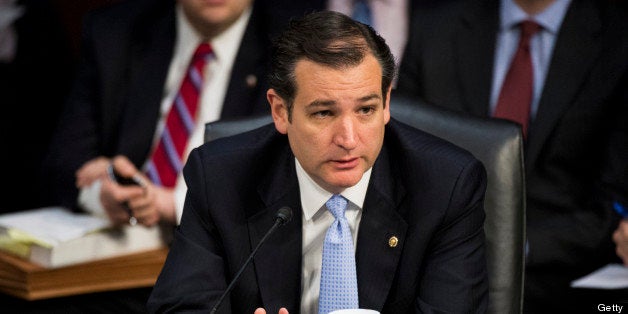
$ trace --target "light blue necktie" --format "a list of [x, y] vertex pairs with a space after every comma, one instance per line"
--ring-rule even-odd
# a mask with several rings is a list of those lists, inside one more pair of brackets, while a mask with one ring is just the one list
[[368, 4], [368, 0], [356, 0], [354, 3], [353, 13], [352, 14], [352, 18], [357, 21], [372, 26], [372, 20], [371, 11]]
[[348, 222], [345, 216], [345, 212], [348, 202], [345, 198], [335, 193], [326, 203], [326, 207], [333, 215], [335, 219], [328, 230], [324, 241], [320, 287], [319, 302], [319, 314], [326, 314], [334, 310], [355, 308], [359, 308], [356, 271], [352, 237]]

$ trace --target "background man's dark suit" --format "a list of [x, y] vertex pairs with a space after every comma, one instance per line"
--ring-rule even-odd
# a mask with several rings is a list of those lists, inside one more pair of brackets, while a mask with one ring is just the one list
[[[628, 29], [625, 11], [608, 8], [603, 1], [574, 0], [567, 12], [557, 39], [536, 117], [531, 123], [525, 150], [527, 201], [527, 234], [530, 249], [526, 269], [526, 305], [548, 306], [549, 299], [566, 306], [578, 300], [574, 295], [565, 295], [569, 281], [616, 259], [611, 234], [617, 226], [618, 216], [613, 213], [611, 202], [628, 196]], [[417, 17], [400, 71], [398, 92], [420, 97], [430, 103], [481, 116], [488, 116], [496, 34], [499, 23], [499, 1], [490, 0], [456, 1], [447, 6], [424, 11]]]
[[[63, 109], [63, 104], [70, 88], [72, 70], [74, 65], [71, 53], [70, 41], [63, 26], [61, 15], [52, 1], [40, 0], [15, 0], [15, 5], [23, 9], [23, 14], [12, 23], [15, 34], [15, 57], [10, 61], [0, 59], [0, 102], [4, 108], [0, 118], [0, 141], [5, 148], [0, 159], [4, 169], [3, 174], [6, 183], [2, 194], [3, 198], [0, 204], [0, 213], [12, 212], [49, 205], [40, 193], [44, 181], [41, 175], [41, 166], [46, 154], [52, 133]], [[9, 45], [3, 41], [0, 41], [0, 45]], [[23, 197], [26, 192], [29, 197]]]
[[[111, 156], [118, 154], [126, 155], [138, 168], [144, 163], [150, 151], [159, 115], [165, 82], [175, 43], [175, 0], [140, 0], [136, 1], [124, 1], [108, 9], [101, 10], [87, 16], [83, 31], [83, 59], [74, 88], [69, 100], [69, 107], [61, 122], [63, 131], [52, 145], [50, 163], [53, 173], [49, 174], [53, 199], [67, 206], [72, 206], [76, 200], [75, 171], [85, 162], [100, 155]], [[270, 39], [295, 11], [291, 11], [296, 5], [282, 9], [277, 15], [273, 15], [271, 1], [263, 0], [254, 2], [254, 9], [235, 60], [222, 111], [221, 118], [227, 118], [267, 113], [268, 107], [265, 96], [267, 88], [266, 80], [267, 62]], [[251, 84], [251, 77], [256, 77], [256, 83]]]
[[[392, 120], [387, 126], [383, 148], [374, 166], [364, 205], [357, 242], [356, 259], [360, 307], [379, 310], [383, 313], [412, 313], [417, 309], [429, 312], [434, 309], [486, 309], [487, 286], [483, 240], [485, 173], [481, 164], [468, 153], [441, 140]], [[237, 313], [252, 313], [257, 306], [264, 306], [268, 313], [277, 313], [280, 306], [284, 306], [292, 313], [298, 313], [301, 295], [302, 213], [294, 160], [286, 136], [279, 134], [271, 124], [251, 133], [208, 143], [190, 154], [184, 173], [189, 188], [182, 220], [167, 260], [149, 301], [149, 311], [156, 312], [171, 309], [210, 309], [254, 247], [272, 224], [275, 212], [282, 206], [292, 207], [294, 217], [265, 243], [244, 273], [231, 295], [231, 303], [226, 299], [221, 310]], [[388, 242], [391, 235], [400, 238], [398, 247], [390, 247]]]

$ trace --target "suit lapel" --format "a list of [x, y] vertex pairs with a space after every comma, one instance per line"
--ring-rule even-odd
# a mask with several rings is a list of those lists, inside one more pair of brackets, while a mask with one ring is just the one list
[[261, 3], [255, 2], [254, 7], [235, 60], [222, 108], [221, 115], [221, 119], [243, 116], [267, 113], [270, 108], [266, 101], [265, 93], [268, 87], [265, 78], [267, 70], [267, 60], [269, 52], [270, 42], [267, 37], [269, 32], [265, 14], [263, 12]]
[[497, 1], [483, 1], [480, 5], [472, 0], [472, 6], [465, 9], [456, 32], [454, 51], [459, 72], [461, 90], [465, 101], [462, 105], [464, 110], [480, 116], [487, 116], [491, 87], [495, 38], [499, 20]]
[[[276, 313], [281, 306], [287, 307], [290, 312], [298, 312], [300, 308], [302, 252], [302, 211], [294, 162], [294, 157], [286, 144], [276, 161], [270, 166], [267, 177], [262, 180], [259, 189], [259, 194], [264, 202], [266, 208], [250, 217], [248, 221], [250, 233], [251, 246], [255, 247], [273, 223], [275, 213], [281, 206], [289, 206], [293, 211], [292, 221], [278, 229], [275, 235], [269, 237], [256, 256], [254, 262], [263, 305], [269, 313]], [[358, 287], [361, 307], [376, 309], [382, 309], [391, 286], [403, 248], [407, 225], [405, 221], [398, 213], [400, 203], [405, 194], [405, 190], [394, 178], [386, 149], [384, 147], [373, 169], [364, 205], [359, 231], [356, 252]], [[395, 247], [391, 247], [389, 241], [394, 235], [399, 241]]]
[[129, 72], [128, 102], [125, 106], [126, 113], [124, 117], [122, 134], [134, 134], [134, 136], [123, 139], [125, 143], [121, 149], [126, 152], [129, 158], [138, 164], [142, 164], [150, 150], [156, 126], [154, 122], [158, 120], [165, 81], [173, 52], [175, 33], [174, 3], [167, 1], [156, 8], [152, 8], [144, 18], [137, 22], [134, 31], [134, 41], [131, 47], [131, 56]]
[[[408, 223], [398, 214], [398, 208], [405, 191], [393, 178], [387, 153], [383, 148], [382, 152], [373, 168], [372, 174], [364, 205], [359, 231], [356, 252], [356, 257], [359, 297], [360, 307], [365, 308], [381, 310], [383, 307], [390, 290], [403, 247]], [[393, 236], [399, 240], [398, 244], [393, 247], [390, 242]]]
[[292, 313], [298, 313], [300, 308], [301, 286], [302, 229], [301, 218], [302, 214], [298, 183], [295, 170], [294, 158], [286, 144], [282, 152], [271, 167], [259, 188], [259, 193], [266, 207], [265, 209], [249, 219], [250, 241], [254, 248], [274, 222], [274, 217], [277, 210], [284, 206], [288, 206], [292, 209], [293, 217], [290, 222], [276, 230], [275, 234], [268, 238], [266, 242], [260, 249], [254, 260], [255, 268], [259, 284], [263, 304], [268, 313], [277, 313], [280, 307], [285, 307]]
[[[561, 117], [573, 102], [578, 92], [581, 88], [597, 57], [600, 37], [601, 23], [597, 11], [590, 1], [574, 1], [565, 16], [561, 30], [558, 35], [544, 87], [542, 92], [536, 119], [531, 123], [526, 151], [526, 165], [533, 165], [544, 143]], [[527, 166], [527, 170], [535, 168]]]

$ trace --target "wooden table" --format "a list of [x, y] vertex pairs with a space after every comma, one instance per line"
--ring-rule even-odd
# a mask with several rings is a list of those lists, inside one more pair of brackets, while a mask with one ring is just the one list
[[164, 263], [169, 249], [165, 247], [160, 249], [143, 252], [58, 268], [47, 268], [31, 263], [20, 258], [0, 251], [0, 291], [13, 296], [27, 300], [37, 300], [56, 297], [133, 288], [150, 287], [154, 285]]

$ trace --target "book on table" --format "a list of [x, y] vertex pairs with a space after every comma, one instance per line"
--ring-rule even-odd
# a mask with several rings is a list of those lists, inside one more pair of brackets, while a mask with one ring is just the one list
[[172, 226], [160, 225], [148, 228], [140, 225], [114, 227], [105, 219], [84, 214], [74, 213], [64, 208], [50, 207], [0, 215], [0, 292], [28, 300], [34, 300], [96, 292], [152, 286], [156, 280], [165, 261], [173, 230]]
[[171, 238], [171, 228], [158, 225], [147, 227], [140, 225], [112, 226], [108, 219], [81, 213], [75, 213], [61, 207], [48, 207], [0, 215], [0, 250], [19, 257], [36, 264], [49, 268], [61, 267], [103, 259], [162, 248], [167, 246]]

